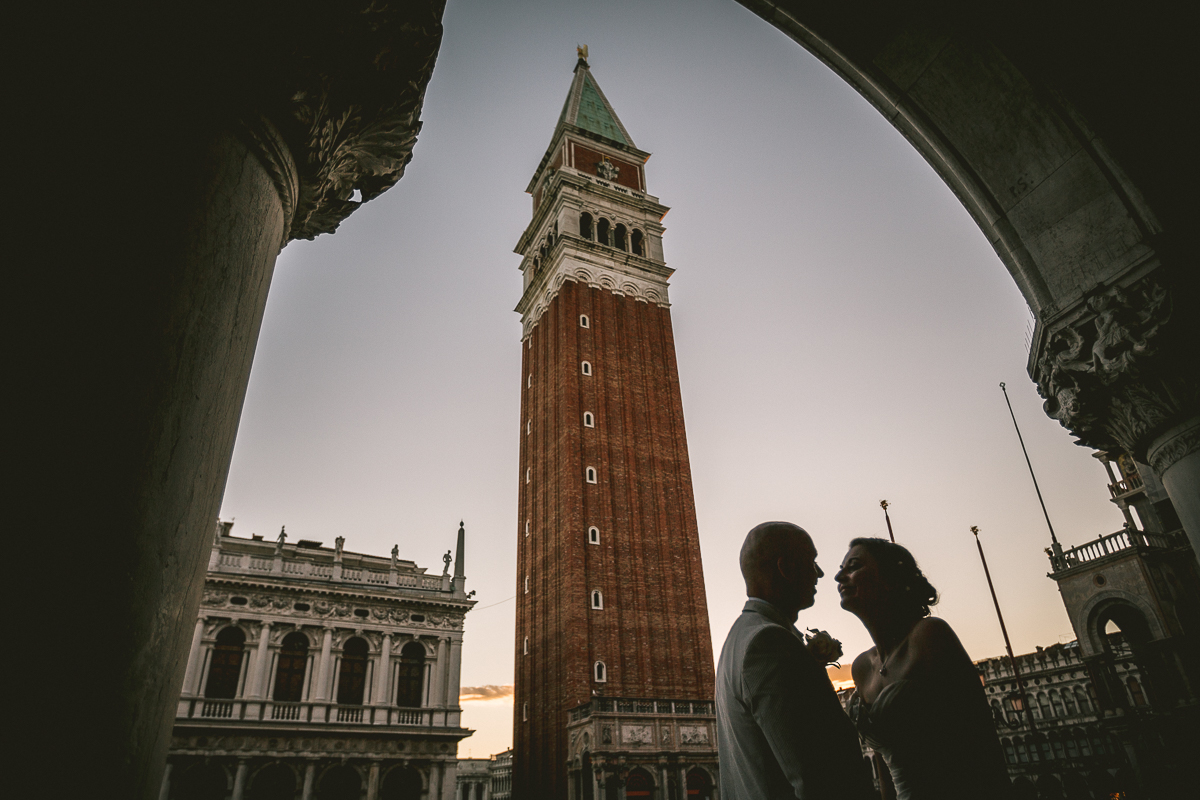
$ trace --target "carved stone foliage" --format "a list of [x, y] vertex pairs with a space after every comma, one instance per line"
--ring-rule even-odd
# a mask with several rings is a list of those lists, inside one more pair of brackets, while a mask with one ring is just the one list
[[1037, 360], [1033, 376], [1045, 401], [1044, 410], [1075, 435], [1081, 445], [1098, 449], [1127, 451], [1144, 462], [1148, 444], [1158, 434], [1199, 412], [1196, 364], [1186, 362], [1186, 344], [1191, 326], [1180, 322], [1173, 308], [1173, 292], [1156, 280], [1147, 277], [1127, 287], [1111, 287], [1085, 301], [1088, 312], [1077, 320], [1051, 331]]
[[708, 729], [706, 726], [697, 726], [681, 725], [679, 729], [680, 741], [683, 744], [706, 744], [709, 742]]
[[[354, 0], [332, 4], [299, 0], [278, 16], [276, 29], [256, 43], [257, 61], [242, 68], [246, 81], [261, 82], [260, 109], [279, 130], [295, 162], [299, 185], [289, 239], [310, 239], [333, 230], [361, 204], [381, 194], [401, 179], [421, 126], [419, 114], [440, 45], [445, 0]], [[353, 199], [355, 189], [361, 191], [361, 203]]]
[[[307, 619], [322, 619], [348, 622], [368, 622], [379, 624], [455, 631], [461, 627], [462, 615], [346, 601], [335, 598], [314, 598], [301, 595], [286, 595], [257, 592], [244, 592], [211, 586], [205, 588], [201, 605], [207, 609], [226, 609], [233, 611], [268, 612], [272, 614]], [[370, 616], [363, 618], [353, 612], [364, 608]], [[245, 599], [246, 603], [233, 603], [233, 598]]]

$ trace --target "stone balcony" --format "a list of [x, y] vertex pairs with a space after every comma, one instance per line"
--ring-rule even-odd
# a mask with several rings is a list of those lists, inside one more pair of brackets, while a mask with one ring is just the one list
[[458, 730], [461, 714], [458, 708], [408, 708], [378, 705], [342, 705], [327, 701], [284, 702], [259, 699], [217, 699], [197, 697], [180, 699], [176, 715], [177, 724], [191, 720], [226, 723], [252, 723], [256, 725], [317, 726], [321, 727], [368, 726], [387, 726], [393, 728], [418, 728], [426, 732], [435, 732], [439, 728]]
[[1139, 531], [1135, 528], [1128, 527], [1119, 531], [1106, 535], [1064, 551], [1061, 560], [1051, 553], [1052, 577], [1058, 577], [1078, 567], [1105, 559], [1125, 556], [1147, 551], [1164, 550], [1188, 545], [1182, 530], [1169, 533], [1158, 533]]

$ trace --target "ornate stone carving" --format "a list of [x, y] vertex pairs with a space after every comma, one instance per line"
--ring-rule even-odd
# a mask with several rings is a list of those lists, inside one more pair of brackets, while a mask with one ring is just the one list
[[1125, 450], [1144, 462], [1149, 441], [1171, 426], [1197, 413], [1197, 371], [1181, 359], [1186, 350], [1178, 321], [1172, 319], [1172, 293], [1150, 277], [1126, 287], [1111, 287], [1086, 300], [1087, 314], [1050, 332], [1033, 372], [1046, 413], [1072, 432], [1083, 446], [1108, 450]]
[[706, 726], [682, 725], [679, 728], [680, 743], [685, 744], [709, 744], [708, 728]]
[[622, 742], [628, 744], [653, 744], [653, 731], [652, 726], [646, 725], [622, 725]]
[[[420, 129], [419, 113], [441, 41], [444, 0], [362, 0], [358, 2], [329, 4], [305, 3], [291, 14], [296, 24], [275, 32], [279, 45], [268, 52], [275, 62], [267, 67], [271, 75], [287, 77], [269, 87], [276, 104], [267, 112], [292, 154], [299, 179], [288, 239], [310, 239], [333, 230], [363, 202], [373, 199], [396, 183], [404, 172]], [[361, 201], [354, 199], [355, 190], [361, 191]]]

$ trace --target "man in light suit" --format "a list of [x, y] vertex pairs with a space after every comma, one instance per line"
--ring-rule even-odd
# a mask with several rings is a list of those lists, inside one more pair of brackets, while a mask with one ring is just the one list
[[774, 800], [786, 798], [805, 800], [878, 800], [863, 760], [856, 731], [838, 701], [825, 670], [807, 651], [802, 635], [794, 627], [799, 611], [814, 605], [817, 580], [824, 575], [816, 563], [816, 549], [807, 532], [789, 522], [768, 522], [751, 529], [741, 550], [740, 563], [749, 598], [725, 642], [719, 659], [716, 698], [722, 800]]

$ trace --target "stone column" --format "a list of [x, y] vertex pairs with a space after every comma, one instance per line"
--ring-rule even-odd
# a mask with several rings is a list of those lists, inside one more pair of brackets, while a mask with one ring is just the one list
[[687, 796], [687, 769], [686, 765], [681, 765], [679, 768], [679, 791], [681, 800], [686, 800]]
[[436, 659], [431, 671], [430, 704], [435, 707], [445, 707], [447, 704], [443, 677], [446, 669], [447, 649], [447, 638], [443, 637], [438, 639]]
[[376, 685], [376, 693], [375, 704], [381, 706], [389, 706], [388, 696], [390, 688], [390, 668], [391, 634], [385, 633], [382, 641]]
[[165, 767], [162, 782], [158, 796], [160, 800], [168, 800], [170, 792], [170, 783], [172, 768], [172, 764], [168, 762]]
[[456, 637], [450, 640], [450, 652], [449, 675], [447, 687], [447, 706], [453, 708], [459, 708], [460, 683], [462, 642], [460, 638]]
[[1200, 558], [1200, 417], [1196, 417], [1171, 428], [1153, 440], [1147, 449], [1147, 457], [1167, 492], [1192, 545], [1194, 551]]
[[[323, 703], [329, 700], [329, 684], [332, 653], [331, 654], [333, 629], [327, 626], [324, 630], [314, 698], [314, 703]], [[314, 707], [313, 712], [314, 721], [326, 721], [327, 706], [323, 706], [319, 709]]]
[[372, 761], [369, 767], [366, 796], [366, 800], [378, 800], [380, 784], [380, 763], [377, 761]]
[[269, 647], [270, 643], [270, 633], [272, 625], [271, 621], [265, 621], [260, 624], [259, 637], [257, 645], [255, 664], [255, 672], [250, 694], [251, 698], [261, 698], [265, 696], [265, 684], [268, 679], [269, 664], [271, 655]]
[[304, 774], [302, 792], [302, 800], [313, 800], [315, 777], [315, 762], [310, 760], [306, 765]]
[[429, 781], [429, 789], [428, 794], [429, 800], [442, 800], [441, 787], [441, 762], [433, 762], [430, 764]]
[[198, 680], [202, 665], [200, 662], [202, 641], [206, 618], [202, 616], [196, 620], [183, 685], [183, 693], [187, 695], [194, 695], [198, 693]]
[[666, 761], [660, 761], [660, 787], [659, 800], [670, 800], [669, 793], [669, 784], [668, 767]]
[[232, 800], [244, 800], [245, 789], [247, 780], [248, 766], [245, 759], [238, 759], [231, 799]]

